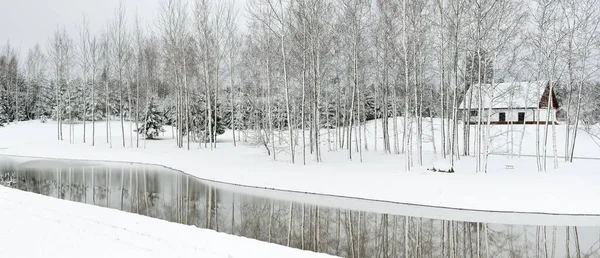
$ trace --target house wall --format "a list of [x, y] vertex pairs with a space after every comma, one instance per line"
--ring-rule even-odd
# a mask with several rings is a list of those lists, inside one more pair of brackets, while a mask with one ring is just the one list
[[[540, 110], [539, 119], [539, 121], [546, 121], [546, 117], [548, 113], [548, 112], [547, 108], [545, 108]], [[551, 121], [556, 121], [556, 111], [558, 110], [550, 108], [550, 115], [548, 120]]]
[[[546, 116], [548, 113], [548, 109], [543, 109], [538, 111], [538, 109], [492, 109], [491, 112], [490, 121], [493, 122], [499, 121], [500, 112], [505, 114], [505, 121], [510, 122], [518, 122], [518, 113], [525, 113], [525, 121], [546, 121]], [[488, 122], [488, 109], [484, 109], [481, 114], [482, 116], [481, 120], [484, 122]], [[549, 121], [556, 121], [556, 109], [550, 109], [550, 116]], [[470, 116], [470, 122], [479, 122], [479, 117]], [[465, 111], [460, 112], [463, 119], [466, 114]], [[476, 108], [471, 110], [477, 110]]]

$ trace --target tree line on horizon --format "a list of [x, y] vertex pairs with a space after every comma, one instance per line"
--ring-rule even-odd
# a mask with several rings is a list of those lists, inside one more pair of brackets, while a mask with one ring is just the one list
[[[112, 143], [110, 123], [105, 123], [107, 144], [125, 147], [145, 147], [145, 138], [133, 135], [145, 130], [151, 112], [160, 113], [160, 122], [173, 126], [178, 148], [190, 149], [192, 144], [213, 148], [217, 146], [215, 138], [230, 128], [234, 146], [242, 137], [239, 132], [253, 132], [253, 141], [263, 145], [274, 159], [284, 152], [290, 161], [306, 163], [307, 156], [322, 162], [322, 149], [347, 151], [349, 159], [362, 159], [362, 152], [373, 142], [374, 151], [406, 155], [406, 170], [423, 164], [424, 123], [433, 123], [433, 118], [441, 119], [439, 139], [432, 139], [443, 158], [453, 161], [468, 154], [477, 157], [477, 172], [485, 172], [491, 134], [485, 125], [466, 126], [457, 107], [469, 97], [466, 92], [471, 87], [515, 81], [547, 81], [557, 91], [569, 124], [564, 145], [567, 160], [572, 160], [577, 127], [600, 122], [598, 66], [600, 9], [599, 0], [455, 0], [335, 0], [248, 0], [246, 8], [240, 12], [234, 8], [233, 1], [186, 0], [163, 0], [151, 27], [143, 25], [120, 5], [102, 32], [94, 34], [84, 16], [76, 35], [69, 35], [65, 27], [59, 27], [45, 45], [35, 45], [23, 59], [8, 42], [0, 51], [0, 124], [47, 117], [57, 121], [56, 137], [75, 143], [74, 122], [83, 122], [82, 141], [97, 145], [96, 122], [119, 120], [122, 137], [118, 143]], [[550, 135], [545, 124], [546, 137], [540, 137], [538, 124], [538, 168], [545, 171], [548, 137], [552, 137], [556, 165], [556, 134]], [[374, 139], [368, 139], [366, 121], [381, 119], [381, 124], [375, 124]], [[246, 29], [242, 30], [238, 24], [239, 15], [247, 16]], [[461, 127], [467, 144], [458, 144]], [[476, 142], [474, 151], [466, 147], [471, 142]], [[68, 126], [68, 132], [63, 132], [63, 122]], [[84, 129], [92, 127], [91, 135]], [[380, 137], [384, 145], [377, 146]]]

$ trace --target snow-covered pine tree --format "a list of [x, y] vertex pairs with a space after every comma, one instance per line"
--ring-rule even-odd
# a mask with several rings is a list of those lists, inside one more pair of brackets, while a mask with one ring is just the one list
[[[0, 127], [1, 127], [8, 123], [8, 118], [7, 113], [3, 105], [0, 105]], [[0, 97], [1, 99], [1, 95]]]
[[136, 130], [139, 134], [143, 134], [147, 139], [153, 139], [159, 136], [159, 132], [164, 132], [163, 125], [163, 116], [160, 111], [158, 111], [154, 98], [151, 98], [148, 104], [144, 120], [145, 122], [141, 124], [141, 127]]
[[[8, 111], [11, 109], [10, 102], [8, 96], [8, 91], [4, 89], [0, 83], [0, 126], [3, 126], [9, 123], [9, 115]], [[1, 81], [0, 81], [1, 84], [3, 82]]]
[[[207, 118], [206, 101], [203, 97], [198, 98], [192, 98], [190, 101], [190, 123], [187, 127], [196, 141], [214, 143], [217, 136], [225, 133], [226, 123], [221, 114], [216, 111], [221, 108], [219, 103], [215, 108], [214, 104], [210, 106], [210, 114]], [[187, 135], [186, 129], [182, 129], [183, 135]], [[224, 116], [230, 116], [226, 109]], [[178, 125], [177, 121], [174, 121], [176, 126]], [[182, 124], [182, 127], [186, 128], [185, 124]]]

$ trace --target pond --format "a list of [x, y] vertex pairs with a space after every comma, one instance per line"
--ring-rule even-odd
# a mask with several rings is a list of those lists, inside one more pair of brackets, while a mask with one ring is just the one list
[[555, 214], [496, 212], [451, 209], [358, 199], [271, 190], [240, 186], [199, 179], [181, 172], [160, 166], [134, 163], [62, 160], [9, 156], [0, 156], [0, 183], [10, 187], [62, 199], [111, 208], [152, 217], [287, 246], [351, 258], [368, 257], [600, 257], [600, 218], [593, 216], [571, 216]]

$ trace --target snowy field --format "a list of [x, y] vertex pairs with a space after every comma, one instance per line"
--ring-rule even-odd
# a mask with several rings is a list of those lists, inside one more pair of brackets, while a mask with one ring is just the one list
[[126, 212], [62, 200], [12, 189], [0, 186], [0, 253], [2, 257], [177, 257], [230, 258], [241, 257], [332, 257], [328, 255], [314, 253], [212, 231], [151, 218]]
[[[374, 123], [368, 124], [367, 141], [370, 151], [363, 151], [363, 162], [347, 160], [347, 150], [329, 151], [327, 141], [323, 143], [323, 163], [316, 163], [308, 153], [308, 165], [291, 164], [287, 161], [289, 157], [283, 147], [277, 154], [277, 161], [267, 155], [264, 147], [241, 142], [234, 148], [230, 131], [219, 137], [217, 148], [211, 151], [192, 143], [191, 150], [177, 148], [169, 127], [159, 140], [147, 141], [146, 148], [129, 147], [132, 142], [135, 147], [135, 139], [129, 140], [129, 124], [125, 124], [126, 148], [122, 147], [120, 122], [112, 122], [112, 149], [106, 142], [106, 123], [98, 122], [96, 126], [96, 147], [91, 146], [91, 127], [88, 122], [88, 143], [83, 143], [82, 124], [75, 125], [74, 136], [75, 144], [69, 144], [69, 127], [64, 125], [64, 141], [56, 140], [56, 124], [32, 121], [13, 124], [0, 129], [0, 154], [7, 154], [39, 157], [140, 162], [164, 165], [206, 179], [243, 185], [324, 194], [453, 208], [504, 211], [600, 215], [600, 205], [589, 205], [600, 200], [600, 187], [596, 186], [600, 179], [600, 161], [592, 159], [578, 159], [571, 165], [559, 158], [559, 169], [552, 169], [552, 142], [548, 141], [548, 173], [537, 172], [536, 159], [525, 155], [535, 155], [535, 126], [515, 126], [511, 134], [503, 134], [507, 127], [498, 127], [492, 146], [495, 152], [502, 152], [512, 136], [515, 151], [521, 146], [522, 158], [497, 155], [490, 155], [487, 174], [474, 172], [474, 157], [463, 157], [455, 164], [456, 174], [434, 173], [425, 169], [441, 157], [435, 153], [431, 142], [424, 142], [424, 166], [407, 172], [404, 168], [404, 155], [384, 154], [381, 150], [381, 135], [378, 139], [379, 151], [374, 151]], [[591, 136], [579, 131], [575, 156], [593, 158], [600, 157], [600, 149]], [[557, 144], [557, 155], [564, 155], [564, 126], [556, 126]], [[435, 139], [439, 142], [439, 124], [435, 124]], [[301, 164], [301, 148], [297, 148], [297, 162]], [[431, 139], [430, 128], [425, 128], [425, 138]], [[507, 169], [505, 165], [512, 165], [515, 169]], [[141, 139], [140, 146], [145, 145]], [[321, 134], [326, 137], [327, 131]]]

